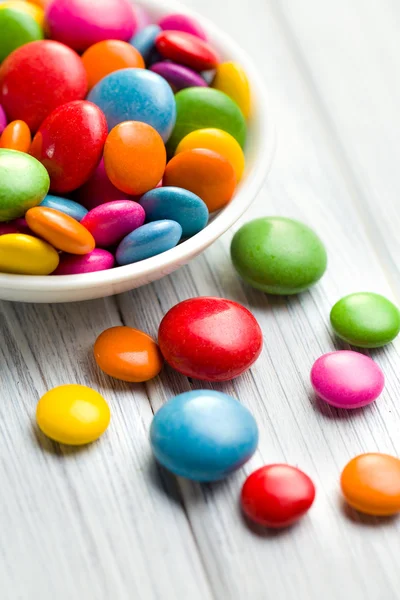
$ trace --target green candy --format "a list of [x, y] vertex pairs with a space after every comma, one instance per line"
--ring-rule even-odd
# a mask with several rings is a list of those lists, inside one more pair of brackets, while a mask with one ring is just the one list
[[168, 153], [172, 155], [182, 138], [192, 131], [205, 128], [218, 128], [230, 133], [243, 148], [246, 138], [246, 122], [242, 113], [236, 103], [224, 93], [211, 88], [201, 87], [194, 87], [182, 90], [175, 95], [177, 113], [175, 126], [167, 145]]
[[297, 221], [281, 217], [264, 217], [256, 219], [245, 224], [235, 233], [231, 245], [231, 257], [235, 268], [244, 281], [253, 287], [273, 295], [287, 295], [296, 294], [307, 289], [318, 281], [325, 272], [327, 264], [327, 255], [324, 245], [314, 231], [307, 226]]
[[10, 8], [5, 8], [0, 10], [0, 63], [13, 51], [23, 45], [30, 42], [43, 39], [43, 32], [40, 26], [32, 16], [21, 11], [14, 10]]
[[400, 330], [400, 313], [397, 307], [385, 297], [378, 294], [366, 292], [361, 292], [346, 296], [337, 302], [333, 307], [330, 314], [331, 323], [336, 335], [352, 345], [365, 348], [377, 348], [391, 342], [398, 334]]
[[47, 171], [43, 165], [33, 157], [25, 153], [12, 150], [0, 149], [0, 222], [8, 221], [17, 218], [22, 217], [29, 208], [36, 206], [45, 198], [49, 189], [50, 181]]

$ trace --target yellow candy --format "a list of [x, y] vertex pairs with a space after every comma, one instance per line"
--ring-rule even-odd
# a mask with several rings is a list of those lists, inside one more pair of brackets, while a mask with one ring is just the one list
[[230, 162], [234, 169], [238, 182], [241, 178], [245, 167], [245, 159], [244, 154], [239, 144], [232, 135], [222, 130], [213, 128], [207, 128], [194, 131], [185, 136], [178, 145], [175, 154], [188, 150], [203, 148], [214, 151], [226, 158]]
[[31, 275], [48, 275], [56, 269], [59, 263], [59, 256], [57, 251], [48, 243], [32, 236], [28, 235], [15, 233], [16, 234], [6, 234], [0, 236], [0, 272], [7, 273]]
[[18, 11], [23, 12], [29, 15], [43, 28], [45, 20], [45, 14], [43, 8], [37, 5], [30, 2], [26, 2], [23, 0], [8, 0], [0, 4], [0, 9], [6, 9], [4, 8], [14, 9]]
[[233, 62], [220, 63], [217, 68], [215, 77], [212, 84], [213, 87], [223, 92], [233, 99], [239, 106], [245, 118], [249, 118], [251, 107], [251, 96], [249, 83], [246, 75], [240, 64]]
[[103, 397], [93, 389], [82, 385], [71, 384], [57, 387], [44, 394], [37, 405], [36, 418], [38, 426], [46, 436], [60, 443], [71, 445], [80, 445], [92, 442], [99, 438], [106, 430], [110, 421], [110, 409]]

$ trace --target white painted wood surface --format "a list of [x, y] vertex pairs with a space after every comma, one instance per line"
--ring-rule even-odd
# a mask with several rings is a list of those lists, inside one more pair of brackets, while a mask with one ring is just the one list
[[[400, 303], [399, 263], [400, 197], [400, 4], [394, 0], [229, 0], [187, 0], [188, 4], [207, 15], [240, 40], [262, 70], [269, 88], [278, 135], [277, 157], [268, 182], [245, 220], [258, 215], [278, 214], [299, 218], [314, 227], [325, 241], [329, 254], [329, 270], [320, 285], [296, 298], [270, 298], [243, 285], [234, 274], [229, 258], [230, 233], [188, 266], [164, 280], [119, 297], [72, 305], [39, 306], [1, 303], [0, 504], [0, 597], [5, 600], [123, 600], [132, 598], [174, 600], [338, 600], [394, 600], [399, 598], [400, 520], [361, 517], [342, 506], [338, 483], [341, 469], [357, 452], [378, 450], [400, 455], [400, 343], [370, 353], [385, 370], [386, 390], [374, 406], [350, 414], [318, 405], [310, 391], [309, 369], [321, 353], [343, 346], [330, 333], [328, 314], [336, 299], [355, 290], [382, 292]], [[201, 486], [173, 478], [153, 465], [147, 433], [154, 412], [172, 395], [204, 384], [190, 381], [166, 369], [159, 378], [145, 386], [115, 382], [98, 372], [91, 357], [92, 342], [104, 328], [124, 322], [155, 334], [162, 315], [176, 302], [195, 295], [220, 295], [241, 301], [254, 312], [264, 331], [265, 349], [252, 371], [230, 383], [213, 387], [238, 396], [254, 413], [261, 431], [259, 451], [247, 467], [223, 483]], [[317, 484], [317, 499], [308, 516], [295, 528], [272, 534], [247, 527], [238, 510], [238, 493], [246, 473], [263, 463], [286, 461], [307, 471]], [[114, 415], [108, 433], [96, 444], [75, 451], [49, 442], [34, 427], [35, 406], [40, 395], [57, 384], [80, 382], [98, 388], [109, 401]]]

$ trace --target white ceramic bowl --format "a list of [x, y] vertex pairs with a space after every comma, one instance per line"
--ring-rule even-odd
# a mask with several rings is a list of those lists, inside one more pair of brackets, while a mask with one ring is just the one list
[[154, 18], [155, 23], [161, 16], [174, 12], [186, 13], [197, 19], [205, 29], [214, 48], [218, 50], [223, 60], [235, 60], [241, 64], [249, 77], [253, 100], [253, 114], [248, 126], [248, 136], [246, 146], [246, 170], [243, 179], [230, 203], [212, 219], [205, 229], [193, 237], [167, 252], [134, 264], [88, 274], [61, 276], [28, 276], [0, 274], [0, 299], [16, 301], [45, 303], [54, 302], [70, 302], [97, 298], [125, 292], [151, 282], [169, 274], [188, 262], [203, 251], [232, 226], [248, 208], [255, 198], [270, 169], [274, 151], [274, 131], [269, 118], [267, 94], [262, 80], [251, 60], [231, 38], [208, 20], [174, 0], [143, 0], [135, 4], [142, 4]]

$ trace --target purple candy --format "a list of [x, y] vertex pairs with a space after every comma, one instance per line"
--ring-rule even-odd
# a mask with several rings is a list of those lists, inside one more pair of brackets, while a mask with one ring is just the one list
[[7, 118], [4, 110], [0, 104], [0, 136], [1, 134], [7, 125]]
[[164, 17], [159, 21], [159, 25], [162, 30], [172, 30], [181, 31], [192, 34], [203, 40], [207, 41], [207, 37], [205, 32], [201, 26], [195, 21], [191, 18], [183, 14], [171, 14]]
[[165, 79], [174, 89], [179, 90], [190, 87], [207, 87], [206, 81], [197, 73], [188, 67], [169, 61], [164, 61], [153, 64], [150, 69]]
[[96, 248], [91, 252], [85, 255], [80, 255], [62, 254], [59, 265], [52, 275], [72, 275], [86, 273], [111, 269], [115, 264], [114, 256], [106, 250]]
[[78, 189], [74, 197], [77, 201], [89, 210], [108, 202], [121, 199], [121, 191], [116, 188], [110, 181], [105, 170], [104, 161], [103, 158], [92, 176], [82, 187]]
[[126, 200], [117, 200], [100, 205], [93, 209], [82, 219], [81, 224], [92, 233], [98, 247], [108, 247], [118, 243], [123, 238], [144, 223], [145, 217], [145, 212], [142, 206], [134, 201]]

